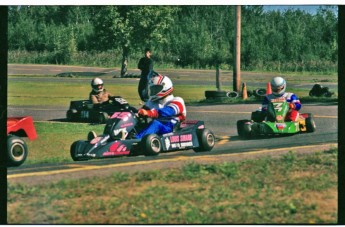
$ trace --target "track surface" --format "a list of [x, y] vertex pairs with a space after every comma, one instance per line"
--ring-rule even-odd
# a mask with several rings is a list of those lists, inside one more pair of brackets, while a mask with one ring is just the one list
[[[217, 162], [232, 161], [244, 158], [245, 159], [254, 158], [261, 155], [277, 155], [285, 153], [291, 150], [300, 152], [311, 152], [315, 150], [326, 149], [337, 145], [338, 137], [338, 121], [337, 114], [338, 108], [336, 105], [310, 104], [305, 104], [300, 112], [307, 113], [313, 113], [318, 130], [314, 133], [307, 133], [290, 136], [271, 138], [254, 139], [245, 141], [238, 138], [237, 134], [236, 125], [237, 120], [244, 119], [250, 119], [250, 113], [261, 105], [255, 104], [249, 105], [218, 105], [196, 106], [187, 106], [188, 114], [188, 119], [201, 119], [205, 121], [206, 127], [212, 130], [216, 134], [218, 141], [215, 147], [211, 152], [201, 153], [195, 153], [192, 151], [183, 151], [161, 154], [156, 157], [147, 157], [143, 156], [118, 158], [98, 160], [92, 160], [84, 162], [73, 162], [44, 165], [23, 165], [19, 167], [8, 169], [8, 178], [11, 183], [19, 182], [23, 183], [32, 184], [54, 181], [61, 179], [106, 175], [116, 171], [139, 171], [149, 169], [167, 168], [172, 167], [179, 166], [186, 162]], [[64, 107], [50, 107], [24, 106], [19, 107], [13, 106], [8, 106], [8, 116], [17, 116], [32, 115], [35, 121], [60, 121], [64, 119], [68, 106]], [[52, 71], [54, 67], [43, 66], [45, 74], [48, 69]], [[42, 79], [40, 78], [21, 78], [14, 79], [31, 80]], [[95, 68], [84, 68], [85, 71], [91, 72]], [[54, 77], [39, 82], [49, 82]], [[14, 73], [13, 70], [9, 69], [9, 73]], [[77, 69], [82, 71], [82, 67]]]

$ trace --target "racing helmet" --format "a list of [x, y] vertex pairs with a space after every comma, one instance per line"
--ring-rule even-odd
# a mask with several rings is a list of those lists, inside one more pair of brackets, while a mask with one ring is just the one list
[[93, 90], [93, 91], [98, 92], [100, 92], [104, 90], [104, 84], [102, 79], [98, 78], [94, 78], [91, 82], [91, 86]]
[[173, 84], [171, 80], [166, 76], [164, 76], [159, 74], [151, 78], [149, 86], [149, 96], [151, 101], [154, 101], [159, 100], [165, 97], [173, 92]]
[[281, 96], [285, 93], [286, 87], [286, 81], [281, 77], [275, 77], [271, 80], [270, 84], [271, 83], [272, 94], [276, 96]]

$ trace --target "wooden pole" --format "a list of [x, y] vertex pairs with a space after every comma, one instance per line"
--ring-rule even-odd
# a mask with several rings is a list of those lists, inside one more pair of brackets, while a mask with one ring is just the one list
[[241, 6], [236, 6], [235, 9], [235, 36], [234, 43], [235, 49], [234, 53], [235, 59], [234, 57], [233, 77], [233, 90], [237, 92], [241, 91], [240, 90], [241, 82], [240, 64], [241, 50]]
[[220, 75], [219, 69], [219, 65], [217, 63], [216, 68], [216, 86], [218, 91], [221, 91]]

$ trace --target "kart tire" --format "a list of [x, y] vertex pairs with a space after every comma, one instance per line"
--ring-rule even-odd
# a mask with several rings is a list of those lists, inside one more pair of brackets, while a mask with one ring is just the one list
[[235, 91], [230, 91], [232, 92], [228, 92], [226, 95], [227, 97], [232, 98], [238, 98], [239, 97], [239, 93]]
[[309, 93], [309, 96], [312, 97], [316, 96], [315, 92], [311, 90]]
[[18, 137], [17, 136], [9, 135], [7, 138], [7, 166], [11, 167], [12, 166], [19, 166], [22, 164], [23, 164], [27, 157], [28, 153], [28, 149], [26, 144], [25, 141]]
[[198, 130], [197, 133], [199, 143], [199, 147], [194, 148], [192, 149], [196, 152], [200, 152], [211, 151], [213, 148], [215, 144], [215, 137], [212, 131], [208, 129], [205, 128], [205, 129]]
[[73, 111], [72, 110], [68, 110], [66, 114], [66, 117], [68, 121], [76, 121], [77, 119], [77, 114], [73, 113]]
[[266, 89], [257, 89], [255, 90], [254, 91], [254, 96], [258, 98], [264, 97], [266, 94]]
[[251, 125], [249, 124], [245, 124], [248, 122], [252, 122], [249, 120], [241, 120], [237, 121], [237, 130], [238, 134], [241, 138], [248, 139], [251, 137], [252, 133]]
[[80, 150], [84, 143], [84, 141], [80, 140], [78, 141], [74, 141], [76, 142], [72, 143], [70, 150], [70, 154], [72, 159], [74, 160], [72, 161], [85, 161], [89, 159], [90, 158], [83, 157], [79, 157], [77, 156], [78, 152], [78, 150]]
[[206, 99], [212, 98], [216, 98], [227, 97], [227, 93], [229, 92], [223, 91], [205, 91], [205, 95]]
[[142, 141], [142, 145], [145, 157], [146, 156], [155, 156], [159, 154], [162, 148], [162, 146], [160, 138], [155, 134], [151, 134], [143, 137]]
[[261, 111], [255, 111], [251, 113], [251, 120], [253, 120], [255, 122], [260, 122], [264, 121], [266, 117], [266, 113]]
[[306, 130], [308, 133], [315, 132], [316, 130], [316, 125], [312, 114], [310, 113], [306, 114], [309, 116], [305, 119], [306, 126]]
[[103, 112], [101, 112], [100, 114], [99, 112], [98, 119], [98, 123], [101, 124], [107, 123], [105, 122], [109, 119], [109, 115], [107, 113]]

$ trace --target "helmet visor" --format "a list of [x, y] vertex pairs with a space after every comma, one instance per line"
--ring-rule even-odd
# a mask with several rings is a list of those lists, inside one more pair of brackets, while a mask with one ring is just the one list
[[274, 92], [278, 93], [284, 89], [284, 85], [276, 87], [272, 87], [272, 92]]
[[96, 90], [102, 90], [103, 88], [103, 84], [98, 84], [96, 85], [92, 85], [92, 88]]
[[163, 87], [163, 85], [152, 85], [154, 86], [150, 86], [149, 90], [149, 94], [150, 96], [154, 96], [158, 94], [158, 93], [162, 91]]

